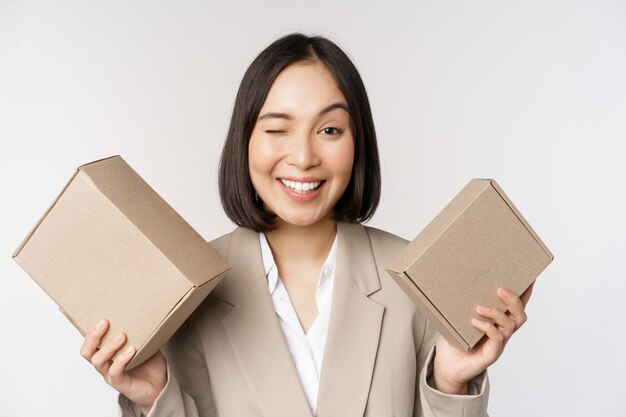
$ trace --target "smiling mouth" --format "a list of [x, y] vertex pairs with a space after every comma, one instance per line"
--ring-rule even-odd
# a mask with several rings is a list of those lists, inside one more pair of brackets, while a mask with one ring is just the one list
[[279, 179], [282, 184], [291, 190], [297, 193], [301, 194], [305, 194], [310, 193], [318, 189], [325, 181], [325, 180], [310, 182], [302, 182], [294, 181], [283, 179]]

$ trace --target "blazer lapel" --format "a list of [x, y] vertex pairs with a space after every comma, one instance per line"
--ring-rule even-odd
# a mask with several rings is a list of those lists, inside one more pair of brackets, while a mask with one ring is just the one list
[[368, 397], [381, 330], [384, 307], [367, 297], [381, 288], [376, 266], [366, 230], [362, 225], [338, 222], [338, 250], [329, 326], [322, 364], [317, 405], [317, 417], [331, 417], [335, 416], [350, 417], [363, 416]]
[[227, 258], [232, 267], [227, 278], [223, 280], [222, 300], [234, 306], [230, 313], [222, 319], [228, 339], [244, 374], [251, 388], [255, 392], [264, 415], [268, 417], [285, 417], [302, 416], [313, 417], [281, 329], [269, 292], [263, 266], [258, 234], [251, 230], [239, 227], [234, 231], [230, 241]]

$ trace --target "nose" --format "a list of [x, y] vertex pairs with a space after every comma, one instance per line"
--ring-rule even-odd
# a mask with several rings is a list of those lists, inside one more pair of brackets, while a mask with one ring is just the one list
[[319, 165], [321, 161], [315, 146], [315, 138], [312, 138], [309, 134], [302, 133], [292, 138], [292, 145], [290, 148], [289, 156], [287, 162], [291, 165], [300, 169], [300, 170], [305, 171], [311, 168]]

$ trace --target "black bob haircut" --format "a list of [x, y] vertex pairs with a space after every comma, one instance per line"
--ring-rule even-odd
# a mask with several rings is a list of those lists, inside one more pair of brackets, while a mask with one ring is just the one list
[[237, 93], [230, 125], [219, 163], [219, 192], [222, 205], [228, 217], [237, 225], [264, 232], [275, 228], [276, 215], [266, 210], [262, 202], [256, 195], [249, 173], [248, 145], [257, 118], [273, 82], [280, 72], [291, 64], [320, 62], [327, 67], [347, 101], [355, 151], [351, 178], [347, 187], [334, 209], [332, 219], [351, 223], [364, 222], [371, 218], [379, 204], [381, 184], [380, 166], [375, 129], [367, 94], [362, 80], [354, 64], [342, 49], [327, 38], [320, 36], [309, 36], [296, 32], [277, 39], [264, 49], [253, 61], [244, 74]]

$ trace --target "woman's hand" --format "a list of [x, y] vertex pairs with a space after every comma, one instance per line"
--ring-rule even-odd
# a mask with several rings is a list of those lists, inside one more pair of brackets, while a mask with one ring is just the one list
[[527, 317], [524, 310], [532, 292], [533, 284], [518, 298], [515, 294], [502, 288], [498, 290], [498, 296], [507, 307], [508, 314], [496, 307], [477, 306], [476, 311], [480, 316], [490, 319], [495, 323], [474, 318], [471, 323], [480, 330], [486, 333], [487, 337], [469, 351], [464, 351], [451, 345], [440, 335], [437, 340], [433, 375], [436, 387], [440, 391], [452, 394], [467, 394], [467, 382], [482, 372], [499, 358], [513, 333], [519, 329], [526, 321]]
[[135, 348], [131, 346], [127, 347], [115, 362], [111, 359], [126, 342], [126, 336], [123, 332], [110, 344], [97, 348], [108, 329], [108, 320], [102, 320], [87, 333], [80, 351], [81, 356], [91, 363], [109, 385], [139, 406], [146, 416], [167, 382], [167, 374], [166, 361], [160, 350], [145, 362], [125, 373], [124, 368], [134, 356]]

